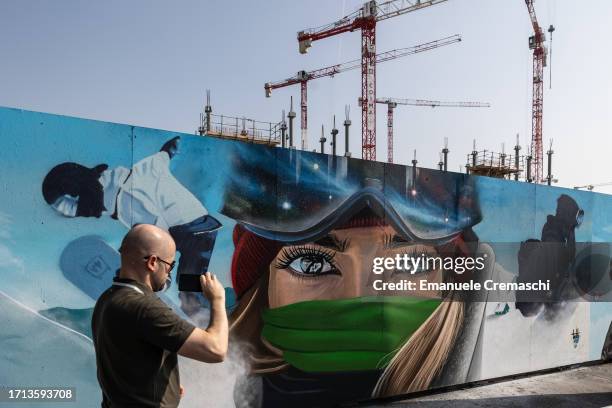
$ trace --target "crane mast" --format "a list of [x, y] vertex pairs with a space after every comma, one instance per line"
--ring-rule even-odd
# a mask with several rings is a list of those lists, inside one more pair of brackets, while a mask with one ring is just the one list
[[376, 22], [401, 15], [440, 3], [448, 0], [390, 0], [378, 5], [375, 0], [369, 0], [360, 9], [332, 23], [316, 28], [300, 31], [297, 36], [300, 53], [305, 54], [312, 45], [312, 42], [347, 32], [361, 30], [361, 97], [363, 101], [361, 108], [362, 112], [362, 158], [368, 160], [376, 159], [376, 75]]
[[544, 43], [546, 40], [545, 35], [537, 20], [534, 5], [534, 0], [525, 0], [528, 11], [533, 28], [535, 34], [529, 37], [529, 48], [533, 50], [533, 84], [532, 107], [532, 139], [531, 146], [533, 158], [532, 162], [534, 179], [536, 183], [542, 182], [543, 174], [543, 157], [542, 134], [543, 112], [543, 69], [547, 64], [546, 57], [547, 51]]

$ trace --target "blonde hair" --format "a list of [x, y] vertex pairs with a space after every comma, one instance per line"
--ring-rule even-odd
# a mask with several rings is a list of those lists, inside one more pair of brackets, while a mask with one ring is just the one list
[[269, 274], [265, 273], [241, 298], [237, 307], [231, 314], [229, 318], [229, 326], [230, 336], [235, 344], [239, 344], [243, 353], [246, 353], [250, 361], [250, 368], [252, 373], [257, 374], [270, 373], [280, 371], [288, 368], [289, 364], [285, 362], [282, 356], [282, 351], [274, 347], [263, 338], [261, 334], [263, 323], [260, 311], [268, 307], [268, 278]]
[[[463, 322], [464, 306], [462, 302], [454, 301], [451, 296], [441, 303], [429, 317], [399, 349], [384, 370], [372, 393], [372, 397], [383, 397], [427, 389], [444, 365]], [[256, 374], [279, 372], [290, 366], [282, 357], [282, 351], [269, 344], [261, 335], [263, 324], [260, 311], [268, 307], [268, 272], [262, 275], [257, 283], [242, 296], [238, 306], [230, 315], [230, 334], [235, 342], [242, 344], [251, 361], [251, 373]]]
[[463, 320], [464, 306], [462, 302], [450, 300], [442, 302], [430, 316], [397, 352], [385, 369], [377, 383], [372, 394], [373, 397], [382, 397], [407, 393], [427, 389], [443, 367], [461, 327]]

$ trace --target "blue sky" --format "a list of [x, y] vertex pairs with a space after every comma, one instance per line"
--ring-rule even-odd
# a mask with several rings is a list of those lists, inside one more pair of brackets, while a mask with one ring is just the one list
[[[205, 2], [193, 0], [175, 2], [134, 0], [105, 2], [5, 0], [0, 3], [0, 90], [0, 105], [193, 133], [197, 126], [206, 87], [212, 90], [213, 112], [277, 121], [292, 94], [297, 103], [299, 89], [295, 87], [278, 90], [266, 100], [262, 84], [289, 76], [301, 69], [313, 69], [359, 58], [359, 33], [349, 33], [315, 43], [307, 56], [297, 53], [296, 31], [330, 22], [360, 7], [360, 0], [326, 1]], [[491, 102], [491, 109], [441, 109], [401, 107], [395, 111], [395, 162], [408, 163], [416, 147], [420, 166], [434, 167], [444, 138], [449, 137], [450, 169], [458, 171], [476, 138], [478, 149], [500, 150], [503, 141], [509, 151], [519, 132], [523, 146], [531, 137], [531, 53], [526, 43], [532, 30], [523, 0], [451, 0], [432, 7], [382, 22], [377, 27], [378, 52], [413, 45], [455, 34], [462, 34], [463, 42], [379, 65], [378, 70], [377, 96]], [[552, 62], [553, 88], [549, 91], [547, 70], [544, 115], [545, 149], [554, 137], [554, 174], [564, 186], [612, 181], [606, 165], [610, 148], [612, 69], [612, 57], [606, 52], [611, 32], [612, 3], [605, 0], [589, 0], [581, 3], [557, 0], [538, 0], [535, 6], [542, 26], [555, 25]], [[360, 93], [360, 73], [355, 71], [309, 83], [310, 146], [317, 147], [321, 123], [329, 132], [333, 114], [343, 116], [345, 104], [351, 104], [353, 125], [350, 151], [360, 153], [359, 113], [355, 102]], [[378, 160], [386, 160], [385, 106], [378, 105]], [[612, 188], [602, 188], [598, 191], [612, 192]]]

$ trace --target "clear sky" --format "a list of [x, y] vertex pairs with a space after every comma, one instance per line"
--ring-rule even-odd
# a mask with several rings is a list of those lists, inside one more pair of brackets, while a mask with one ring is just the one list
[[[265, 99], [263, 83], [283, 79], [302, 69], [309, 70], [360, 58], [360, 34], [349, 33], [315, 42], [307, 55], [298, 54], [296, 34], [299, 30], [331, 22], [359, 8], [362, 1], [209, 1], [187, 0], [175, 2], [134, 0], [105, 2], [6, 0], [0, 1], [0, 105], [193, 133], [197, 127], [206, 89], [211, 88], [214, 113], [249, 117], [278, 122], [292, 95], [297, 108], [300, 87], [279, 89]], [[378, 65], [377, 96], [491, 102], [491, 109], [397, 107], [395, 117], [395, 162], [409, 163], [416, 148], [420, 167], [436, 167], [444, 137], [449, 137], [450, 169], [457, 172], [477, 139], [477, 149], [500, 150], [503, 142], [509, 152], [518, 132], [524, 149], [531, 136], [531, 54], [527, 42], [532, 30], [524, 0], [449, 0], [441, 4], [382, 22], [377, 26], [377, 52], [411, 46], [455, 34], [461, 34], [463, 42]], [[538, 0], [535, 7], [542, 27], [555, 26], [552, 62], [553, 89], [548, 89], [549, 66], [546, 70], [544, 105], [544, 142], [546, 151], [551, 137], [555, 151], [553, 173], [562, 187], [612, 181], [612, 172], [608, 171], [612, 122], [612, 57], [608, 51], [612, 32], [612, 1]], [[356, 70], [309, 83], [309, 146], [317, 148], [322, 123], [329, 139], [333, 114], [342, 122], [345, 104], [351, 104], [352, 134], [350, 150], [360, 158], [360, 113], [356, 104], [360, 91], [360, 73]], [[386, 106], [377, 106], [378, 160], [386, 160]], [[596, 190], [612, 192], [612, 186]]]

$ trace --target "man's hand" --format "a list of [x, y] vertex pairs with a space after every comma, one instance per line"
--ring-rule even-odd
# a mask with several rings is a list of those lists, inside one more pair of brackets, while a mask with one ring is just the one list
[[215, 301], [220, 301], [225, 302], [225, 290], [214, 274], [209, 273], [211, 272], [206, 272], [205, 274], [200, 276], [200, 281], [203, 295], [208, 299], [211, 304]]
[[165, 143], [160, 150], [160, 151], [164, 151], [168, 153], [170, 159], [172, 159], [176, 154], [178, 150], [180, 138], [180, 136], [176, 136]]
[[200, 361], [210, 363], [218, 363], [223, 361], [227, 353], [228, 345], [228, 326], [227, 315], [225, 307], [225, 291], [222, 285], [213, 274], [208, 272], [200, 276], [200, 281], [203, 295], [208, 299], [211, 305], [210, 314], [210, 320], [207, 329], [203, 330], [199, 328], [195, 328], [178, 352], [179, 355]]

